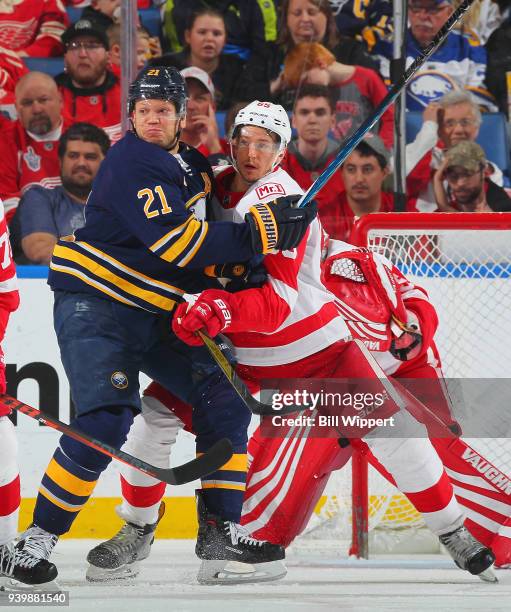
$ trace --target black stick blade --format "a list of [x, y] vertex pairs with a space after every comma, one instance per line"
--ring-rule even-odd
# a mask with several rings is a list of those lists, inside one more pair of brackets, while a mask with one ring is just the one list
[[214, 444], [210, 449], [200, 456], [186, 463], [176, 467], [168, 469], [155, 468], [155, 473], [156, 477], [163, 481], [173, 485], [181, 485], [198, 479], [216, 471], [231, 459], [233, 452], [232, 444], [227, 438], [223, 438]]

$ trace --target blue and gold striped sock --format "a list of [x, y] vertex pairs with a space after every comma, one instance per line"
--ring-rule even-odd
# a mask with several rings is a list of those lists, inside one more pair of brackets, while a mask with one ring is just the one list
[[241, 511], [246, 484], [247, 466], [247, 457], [246, 453], [235, 453], [227, 463], [222, 468], [202, 479], [202, 487], [204, 499], [209, 512], [217, 515], [226, 520], [233, 521], [239, 523], [241, 515]]
[[70, 528], [79, 511], [83, 508], [93, 491], [102, 470], [96, 471], [87, 469], [75, 463], [58, 447], [45, 472], [39, 490], [34, 513], [34, 523], [49, 532], [58, 535], [66, 533]]

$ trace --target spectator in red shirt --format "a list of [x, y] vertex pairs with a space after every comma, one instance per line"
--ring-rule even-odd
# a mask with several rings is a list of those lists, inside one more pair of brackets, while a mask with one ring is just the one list
[[14, 0], [1, 2], [0, 7], [0, 45], [17, 53], [19, 57], [44, 57], [61, 56], [63, 51], [61, 36], [69, 22], [64, 6], [60, 0]]
[[4, 202], [7, 220], [9, 220], [18, 204], [20, 196], [33, 184], [51, 188], [60, 184], [60, 176], [57, 149], [61, 133], [67, 126], [62, 117], [62, 98], [53, 79], [48, 75], [38, 72], [30, 72], [21, 78], [17, 84], [15, 92], [18, 120], [13, 122], [3, 133], [0, 143], [0, 197]]
[[[341, 168], [345, 191], [339, 194], [337, 199], [332, 198], [328, 207], [323, 208], [320, 212], [320, 219], [326, 231], [332, 238], [349, 242], [353, 226], [357, 219], [373, 212], [392, 212], [394, 208], [394, 201], [393, 194], [382, 191], [382, 185], [389, 172], [390, 154], [379, 137], [368, 133], [345, 161]], [[414, 200], [409, 200], [407, 210], [414, 210]]]
[[64, 57], [65, 71], [55, 78], [64, 100], [64, 115], [72, 122], [87, 122], [102, 128], [107, 132], [112, 143], [116, 142], [121, 136], [121, 91], [119, 79], [107, 67], [110, 61], [109, 42], [106, 32], [89, 20], [81, 19], [66, 30], [62, 37], [66, 49]]
[[181, 132], [181, 141], [196, 148], [206, 157], [216, 156], [227, 152], [227, 143], [220, 138], [215, 112], [215, 90], [212, 80], [206, 72], [199, 68], [193, 66], [180, 71], [185, 80], [188, 94], [185, 126]]
[[[287, 153], [281, 165], [298, 183], [304, 190], [308, 188], [328, 165], [339, 150], [339, 144], [328, 136], [335, 123], [335, 106], [329, 88], [325, 86], [307, 84], [300, 88], [294, 107], [292, 117], [292, 125], [297, 134], [288, 147]], [[315, 198], [321, 211], [323, 207], [328, 207], [330, 199], [337, 199], [339, 193], [344, 190], [341, 173], [337, 171], [328, 183], [328, 187], [320, 191]]]
[[[285, 57], [283, 78], [287, 86], [295, 88], [306, 83], [325, 85], [330, 86], [336, 105], [336, 120], [333, 133], [340, 142], [351, 135], [374, 110], [387, 94], [387, 89], [375, 71], [358, 66], [351, 66], [335, 61], [334, 55], [327, 49], [318, 43], [299, 43]], [[388, 108], [375, 128], [387, 147], [391, 148], [393, 140], [393, 109]]]

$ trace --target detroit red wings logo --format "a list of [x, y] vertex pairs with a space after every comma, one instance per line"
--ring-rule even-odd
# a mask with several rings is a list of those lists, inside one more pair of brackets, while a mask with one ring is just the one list
[[274, 195], [285, 195], [285, 189], [280, 183], [267, 183], [261, 186], [256, 189], [256, 194], [259, 199], [262, 199], [269, 196]]

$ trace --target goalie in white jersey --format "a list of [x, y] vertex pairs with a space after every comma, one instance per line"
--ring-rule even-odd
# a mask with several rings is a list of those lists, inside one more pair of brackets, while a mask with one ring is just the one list
[[[311, 379], [348, 378], [378, 381], [378, 374], [355, 343], [350, 341], [350, 332], [336, 305], [334, 297], [321, 282], [322, 229], [317, 219], [311, 225], [302, 243], [291, 251], [268, 254], [263, 261], [267, 279], [262, 286], [244, 289], [235, 293], [219, 290], [209, 290], [197, 296], [194, 304], [182, 304], [177, 310], [173, 326], [176, 335], [189, 344], [200, 344], [196, 331], [205, 328], [210, 335], [226, 333], [234, 346], [238, 365], [237, 369], [251, 390], [257, 390], [263, 379], [307, 378]], [[291, 136], [288, 118], [283, 108], [266, 102], [253, 102], [239, 112], [235, 120], [231, 139], [233, 166], [222, 170], [217, 178], [217, 197], [213, 213], [215, 220], [243, 220], [246, 211], [259, 202], [264, 215], [264, 202], [279, 196], [301, 195], [301, 189], [290, 176], [278, 167]], [[405, 492], [413, 482], [414, 491], [428, 489], [430, 499], [440, 500], [429, 517], [429, 527], [440, 536], [457, 532], [467, 538], [463, 525], [464, 516], [456, 501], [440, 460], [425, 434], [413, 439], [369, 438], [367, 444]], [[164, 450], [173, 442], [179, 425], [188, 418], [180, 405], [178, 423], [169, 418], [167, 409], [178, 412], [171, 397], [152, 385], [147, 401], [153, 410], [136, 419], [125, 447], [128, 451], [157, 465], [169, 460]], [[165, 488], [151, 479], [122, 468], [122, 487], [124, 500], [119, 513], [127, 522], [123, 534], [131, 523], [134, 529], [130, 554], [119, 557], [117, 568], [121, 572], [149, 554], [149, 543], [145, 543], [143, 556], [139, 554], [141, 539], [136, 534], [137, 528], [145, 539], [144, 528], [156, 522], [159, 504]], [[200, 577], [203, 582], [252, 582], [280, 577], [286, 572], [275, 568], [265, 574], [260, 567], [236, 572], [225, 566], [221, 574]], [[492, 552], [471, 539], [472, 573], [482, 573], [493, 561]], [[416, 431], [422, 428], [408, 413], [397, 413], [397, 406], [388, 400], [382, 410], [385, 416], [395, 414], [396, 423], [412, 424]], [[101, 545], [106, 555], [119, 550], [123, 542], [121, 533]], [[257, 456], [250, 470], [257, 470]], [[463, 567], [468, 568], [467, 559], [460, 560]]]

